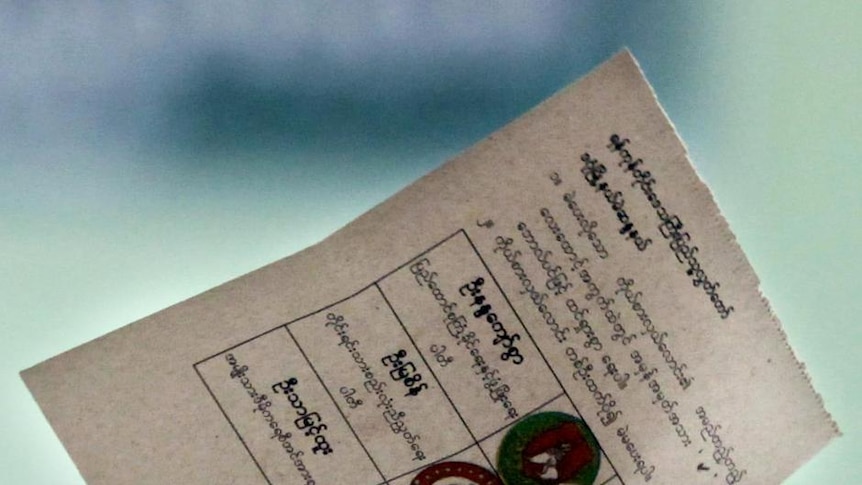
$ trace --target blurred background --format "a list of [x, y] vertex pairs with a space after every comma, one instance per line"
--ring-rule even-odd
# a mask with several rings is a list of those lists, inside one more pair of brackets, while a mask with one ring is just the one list
[[81, 484], [82, 480], [16, 373], [24, 368], [312, 244], [585, 73], [626, 45], [637, 57], [751, 261], [794, 346], [845, 434], [786, 482], [793, 485], [860, 483], [862, 379], [858, 378], [862, 305], [854, 287], [860, 274], [862, 110], [862, 3], [854, 1], [806, 2], [762, 1], [686, 2], [354, 2], [308, 1], [249, 4], [198, 0], [179, 2], [2, 2], [0, 10], [0, 348], [4, 363], [0, 378], [0, 484]]

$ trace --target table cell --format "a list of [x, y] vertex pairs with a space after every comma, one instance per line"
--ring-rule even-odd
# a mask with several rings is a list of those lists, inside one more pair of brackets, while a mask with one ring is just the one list
[[439, 462], [432, 464], [421, 469], [413, 470], [407, 474], [389, 481], [389, 485], [428, 485], [431, 479], [430, 485], [459, 484], [502, 485], [490, 462], [494, 457], [485, 457], [478, 446], [474, 445], [469, 448], [447, 457]]
[[482, 436], [509, 423], [562, 392], [560, 386], [504, 295], [462, 231], [378, 282], [394, 310], [444, 387], [475, 436]]
[[[378, 483], [382, 477], [341, 415], [330, 397], [284, 327], [279, 328], [197, 364], [196, 369], [235, 432], [268, 483], [273, 484], [330, 483]], [[346, 462], [352, 463], [350, 467], [340, 466]]]
[[340, 408], [387, 479], [438, 459], [455, 450], [471, 445], [474, 441], [457, 412], [437, 382], [377, 287], [372, 286], [350, 298], [305, 318], [291, 323], [288, 328], [304, 351], [317, 373], [335, 398]]

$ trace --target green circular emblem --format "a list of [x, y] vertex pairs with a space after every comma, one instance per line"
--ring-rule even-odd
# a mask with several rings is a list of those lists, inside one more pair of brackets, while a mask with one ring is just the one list
[[560, 412], [545, 412], [528, 416], [513, 426], [505, 435], [498, 451], [497, 467], [506, 485], [556, 485], [560, 484], [593, 485], [599, 470], [601, 453], [597, 440], [584, 422], [579, 418]]

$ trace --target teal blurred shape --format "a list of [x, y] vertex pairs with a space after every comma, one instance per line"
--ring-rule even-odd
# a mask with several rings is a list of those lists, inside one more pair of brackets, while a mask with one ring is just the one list
[[81, 479], [17, 376], [17, 371], [317, 241], [577, 77], [626, 44], [635, 53], [746, 251], [794, 346], [845, 433], [786, 483], [849, 483], [862, 448], [859, 406], [862, 390], [854, 365], [862, 339], [860, 299], [855, 294], [856, 277], [862, 270], [856, 247], [860, 237], [860, 85], [860, 3], [843, 1], [815, 5], [802, 2], [551, 2], [468, 8], [454, 2], [403, 10], [386, 1], [371, 7], [340, 7], [334, 2], [215, 6], [202, 1], [168, 4], [9, 4], [2, 7], [0, 94], [0, 244], [0, 342], [7, 368], [0, 376], [4, 394], [0, 404], [0, 483], [81, 483]]

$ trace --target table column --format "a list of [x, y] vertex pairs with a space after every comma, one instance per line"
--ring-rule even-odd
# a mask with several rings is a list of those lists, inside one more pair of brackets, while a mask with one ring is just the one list
[[[568, 416], [574, 419], [581, 416], [508, 300], [465, 233], [460, 232], [416, 258], [377, 283], [393, 310], [427, 361], [479, 444], [479, 452], [484, 460], [471, 459], [465, 460], [479, 464], [487, 461], [496, 472], [496, 462], [504, 438], [524, 417], [541, 415]], [[598, 483], [621, 484], [614, 467], [600, 448], [590, 467]], [[519, 461], [523, 456], [510, 458]]]
[[[386, 480], [393, 479], [474, 444], [474, 440], [443, 390], [438, 384], [377, 286], [372, 286], [351, 297], [312, 315], [291, 323], [288, 328], [322, 382], [336, 401], [341, 412], [355, 432]], [[330, 483], [372, 483], [354, 480]]]
[[399, 318], [428, 362], [472, 432], [478, 439], [497, 432], [532, 410], [563, 394], [543, 358], [524, 331], [519, 320], [463, 233], [459, 233], [385, 278], [378, 283]]
[[[337, 408], [328, 391], [322, 384], [285, 328], [278, 328], [196, 364], [195, 368], [267, 483], [291, 485], [306, 483], [380, 483], [382, 476]], [[341, 464], [348, 461], [354, 465], [347, 468]]]

